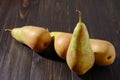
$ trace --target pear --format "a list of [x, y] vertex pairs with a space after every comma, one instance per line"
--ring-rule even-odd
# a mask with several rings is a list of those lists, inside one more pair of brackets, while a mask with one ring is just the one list
[[72, 36], [72, 34], [64, 32], [52, 32], [50, 33], [53, 38], [54, 36], [54, 46], [55, 50], [59, 57], [65, 60], [66, 60], [66, 55], [67, 51], [70, 41], [70, 40]]
[[108, 42], [110, 41], [96, 39], [91, 39], [91, 41], [92, 45], [91, 45], [95, 55], [95, 64], [99, 66], [108, 66], [112, 64], [115, 60], [116, 58], [115, 49], [112, 43]]
[[71, 38], [69, 46], [67, 52], [66, 61], [70, 69], [74, 72], [79, 75], [83, 75], [84, 74], [93, 67], [95, 61], [95, 57], [93, 51], [91, 47], [89, 36], [86, 26], [82, 21], [81, 23], [81, 15], [80, 11], [76, 11], [79, 13], [79, 21], [76, 26], [73, 32], [72, 38]]
[[[108, 66], [112, 64], [115, 60], [116, 56], [114, 45], [110, 42], [105, 40], [97, 39], [90, 39], [90, 43], [95, 56], [95, 64], [99, 66]], [[62, 32], [56, 31], [54, 31], [50, 33], [53, 38], [54, 36], [54, 46], [55, 50], [59, 57], [60, 57], [65, 60], [66, 60], [66, 56], [68, 47], [69, 46], [72, 35], [72, 33]]]
[[18, 28], [14, 28], [10, 30], [11, 29], [6, 29], [6, 31], [10, 31], [13, 38], [20, 42], [21, 43], [25, 44], [26, 45], [32, 49], [33, 50], [37, 52], [40, 52], [46, 49], [50, 43], [52, 39], [52, 38], [49, 31], [47, 30], [49, 29], [45, 29], [41, 27], [33, 26], [25, 26]]

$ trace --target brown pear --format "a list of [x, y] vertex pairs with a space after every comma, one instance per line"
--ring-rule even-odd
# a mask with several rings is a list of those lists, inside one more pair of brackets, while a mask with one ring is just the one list
[[18, 28], [14, 28], [10, 30], [8, 29], [5, 30], [9, 30], [11, 33], [12, 37], [16, 39], [18, 41], [26, 45], [32, 49], [33, 50], [37, 52], [40, 52], [46, 49], [50, 43], [52, 39], [52, 38], [48, 30], [41, 27], [33, 26], [25, 26]]
[[109, 42], [104, 40], [95, 39], [91, 39], [91, 45], [95, 55], [95, 64], [101, 66], [106, 66], [110, 65], [114, 62], [116, 58], [115, 49], [112, 43]]
[[63, 59], [66, 60], [66, 55], [69, 44], [72, 36], [72, 34], [64, 32], [53, 32], [49, 33], [52, 34], [50, 35], [54, 37], [54, 46], [55, 50], [58, 55], [59, 56]]

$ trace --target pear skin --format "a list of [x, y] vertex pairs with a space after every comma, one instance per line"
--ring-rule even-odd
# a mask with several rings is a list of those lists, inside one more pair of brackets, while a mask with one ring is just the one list
[[18, 41], [26, 45], [32, 49], [33, 50], [37, 52], [40, 52], [46, 49], [50, 43], [52, 39], [52, 38], [48, 30], [41, 27], [31, 26], [24, 26], [20, 28], [14, 28], [10, 30], [12, 37]]
[[95, 59], [95, 64], [99, 66], [108, 66], [112, 64], [115, 60], [116, 58], [115, 49], [112, 43], [109, 42], [104, 40], [95, 39], [91, 39], [92, 49], [94, 49]]
[[65, 60], [66, 60], [66, 55], [67, 51], [70, 41], [70, 40], [72, 36], [72, 34], [64, 32], [53, 32], [49, 33], [52, 34], [50, 35], [54, 37], [54, 46], [55, 50], [59, 57], [60, 57]]
[[95, 61], [95, 57], [93, 51], [91, 47], [89, 36], [87, 29], [84, 23], [82, 22], [81, 21], [81, 15], [79, 11], [79, 21], [76, 26], [73, 32], [72, 38], [71, 38], [69, 46], [67, 52], [66, 60], [69, 67], [72, 71], [79, 75], [83, 75], [84, 74], [93, 67]]

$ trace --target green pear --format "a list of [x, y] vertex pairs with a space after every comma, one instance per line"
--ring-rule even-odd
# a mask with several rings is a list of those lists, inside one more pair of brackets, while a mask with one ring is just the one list
[[95, 57], [93, 51], [91, 47], [89, 36], [86, 26], [82, 21], [81, 23], [81, 15], [80, 11], [78, 11], [79, 15], [79, 21], [76, 26], [73, 32], [72, 38], [71, 38], [69, 46], [67, 52], [66, 60], [69, 67], [72, 71], [79, 75], [83, 75], [84, 74], [93, 67], [95, 61]]
[[32, 49], [33, 50], [37, 52], [40, 52], [46, 49], [50, 43], [52, 39], [52, 38], [49, 31], [48, 30], [41, 27], [33, 26], [25, 26], [18, 28], [14, 28], [10, 30], [11, 29], [6, 29], [6, 30], [11, 32], [12, 37], [21, 43], [25, 44], [26, 45]]

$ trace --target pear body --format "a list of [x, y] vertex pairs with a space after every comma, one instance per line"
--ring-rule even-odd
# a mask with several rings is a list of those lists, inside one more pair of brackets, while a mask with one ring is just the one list
[[11, 31], [11, 33], [13, 37], [14, 38], [18, 41], [26, 45], [32, 49], [37, 52], [40, 52], [47, 48], [50, 43], [52, 39], [51, 35], [50, 35], [49, 31], [41, 27], [31, 26], [24, 26], [20, 28], [13, 28]]
[[92, 49], [94, 49], [95, 59], [95, 64], [99, 66], [106, 66], [110, 65], [114, 62], [116, 58], [115, 49], [112, 43], [108, 42], [109, 41], [95, 39], [91, 39]]
[[84, 23], [80, 22], [79, 21], [75, 28], [73, 32], [73, 34], [68, 48], [67, 53], [66, 60], [68, 65], [70, 69], [79, 75], [81, 75], [85, 74], [88, 70], [92, 68], [94, 64], [95, 58], [93, 51], [91, 47], [89, 36], [87, 29]]
[[62, 59], [66, 60], [66, 55], [69, 44], [72, 36], [72, 34], [64, 32], [53, 32], [49, 33], [52, 34], [50, 35], [54, 37], [54, 46], [55, 50], [59, 57], [63, 58]]

